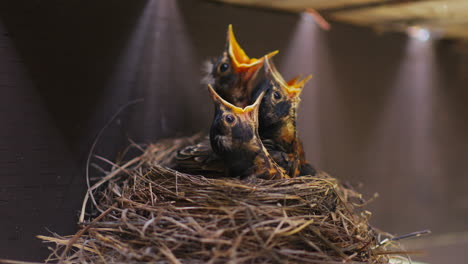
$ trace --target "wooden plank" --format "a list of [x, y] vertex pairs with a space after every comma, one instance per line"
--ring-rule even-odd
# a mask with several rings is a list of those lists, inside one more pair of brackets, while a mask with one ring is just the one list
[[[49, 253], [45, 245], [34, 237], [39, 234], [50, 234], [49, 229], [62, 234], [67, 234], [76, 230], [76, 212], [85, 190], [85, 183], [73, 159], [73, 155], [69, 152], [68, 147], [56, 125], [50, 117], [48, 111], [32, 82], [27, 66], [14, 45], [13, 40], [0, 20], [0, 90], [2, 94], [0, 98], [0, 120], [2, 120], [0, 134], [0, 258], [20, 258], [24, 260], [43, 260]], [[44, 67], [48, 67], [51, 61], [44, 61]]]
[[468, 24], [463, 24], [465, 25], [454, 25], [443, 27], [437, 27], [432, 30], [437, 30], [441, 32], [443, 32], [444, 37], [449, 38], [459, 38], [468, 39], [468, 34], [467, 27], [468, 29]]
[[391, 31], [405, 31], [408, 26], [415, 25], [421, 26], [437, 32], [443, 32], [443, 36], [466, 38], [468, 33], [465, 32], [468, 24], [468, 0], [440, 0], [418, 1], [399, 3], [395, 1], [375, 0], [337, 0], [333, 1], [327, 0], [223, 0], [217, 0], [218, 2], [262, 8], [273, 9], [294, 12], [300, 12], [307, 8], [317, 9], [321, 10], [346, 8], [369, 4], [375, 4], [378, 6], [357, 8], [348, 10], [332, 12], [329, 17], [332, 19], [348, 23], [373, 27]]
[[395, 31], [405, 31], [409, 26], [416, 25], [426, 28], [444, 38], [468, 38], [468, 33], [466, 29], [468, 28], [468, 1], [464, 0], [433, 0], [431, 1], [423, 1], [390, 5], [346, 11], [339, 11], [331, 14], [331, 18], [340, 21], [359, 25], [370, 26], [384, 30]]
[[293, 12], [300, 12], [307, 8], [320, 9], [326, 9], [348, 7], [348, 6], [368, 4], [372, 3], [387, 2], [384, 0], [333, 0], [335, 1], [327, 0], [218, 0], [216, 1], [231, 4], [242, 5], [256, 7], [272, 9], [276, 9]]
[[390, 5], [346, 11], [341, 11], [331, 14], [332, 18], [341, 21], [361, 25], [372, 25], [388, 23], [400, 21], [414, 21], [437, 20], [441, 21], [456, 20], [460, 20], [464, 22], [468, 20], [468, 1], [464, 0], [436, 0], [434, 1], [423, 1]]

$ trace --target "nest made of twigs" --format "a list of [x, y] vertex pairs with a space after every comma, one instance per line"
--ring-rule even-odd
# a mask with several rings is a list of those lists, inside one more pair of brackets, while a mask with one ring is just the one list
[[59, 260], [63, 263], [139, 263], [143, 262], [162, 263], [375, 263], [387, 263], [388, 259], [377, 238], [378, 234], [368, 223], [369, 213], [360, 209], [363, 203], [359, 193], [343, 186], [334, 178], [322, 172], [315, 176], [304, 176], [290, 179], [245, 181], [227, 178], [215, 179], [181, 173], [163, 166], [180, 146], [194, 142], [194, 138], [160, 142], [145, 149], [143, 154], [125, 163], [114, 165], [112, 170], [91, 188], [85, 200], [85, 205], [90, 200], [95, 201], [95, 208], [100, 211], [100, 215], [85, 221], [86, 215], [82, 214], [81, 230], [73, 236], [39, 237], [48, 242], [54, 242], [55, 246], [47, 262], [53, 262]]

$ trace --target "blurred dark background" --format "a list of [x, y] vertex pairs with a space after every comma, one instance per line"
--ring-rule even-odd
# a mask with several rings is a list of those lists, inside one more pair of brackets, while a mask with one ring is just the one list
[[187, 135], [208, 130], [212, 107], [204, 87], [200, 84], [202, 61], [219, 55], [224, 45], [227, 25], [232, 23], [239, 42], [249, 56], [258, 57], [277, 48], [281, 51], [274, 60], [287, 79], [299, 73], [315, 75], [304, 90], [299, 122], [299, 128], [310, 161], [331, 174], [356, 186], [369, 198], [375, 193], [381, 195], [367, 208], [373, 212], [372, 223], [381, 229], [398, 235], [427, 228], [433, 231], [433, 236], [407, 242], [410, 249], [426, 249], [427, 255], [417, 258], [432, 263], [460, 263], [468, 257], [468, 174], [468, 99], [466, 58], [453, 48], [453, 43], [446, 41], [419, 42], [402, 34], [377, 34], [371, 30], [332, 22], [332, 30], [328, 32], [320, 30], [308, 16], [235, 7], [204, 1], [141, 0], [63, 1], [54, 0], [42, 1], [0, 1], [0, 258], [42, 261], [47, 255], [47, 248], [34, 236], [54, 232], [64, 235], [71, 234], [76, 230], [77, 217], [86, 188], [84, 177], [85, 161], [94, 138], [107, 121], [122, 107], [136, 99], [144, 98], [143, 102], [128, 106], [104, 132], [95, 152], [112, 160], [129, 143], [128, 138], [140, 143], [150, 143], [160, 138]]

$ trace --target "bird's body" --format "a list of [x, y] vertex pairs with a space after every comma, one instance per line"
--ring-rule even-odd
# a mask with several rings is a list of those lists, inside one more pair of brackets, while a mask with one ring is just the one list
[[[249, 91], [253, 89], [257, 84], [259, 71], [262, 67], [263, 63], [265, 57], [269, 58], [275, 55], [277, 51], [272, 52], [259, 59], [254, 58], [250, 58], [240, 46], [235, 38], [231, 24], [227, 32], [227, 37], [225, 47], [221, 55], [214, 60], [207, 62], [205, 66], [207, 75], [203, 79], [204, 83], [212, 86], [219, 96], [228, 102], [238, 107], [244, 107], [252, 103], [252, 99]], [[185, 172], [216, 176], [224, 173], [223, 162], [212, 150], [208, 137], [195, 145], [186, 147], [178, 152], [176, 156], [176, 169]]]
[[[253, 106], [261, 94], [265, 95], [258, 110], [257, 128], [253, 129], [247, 120], [243, 121], [243, 126], [235, 125], [230, 132], [231, 140], [236, 141], [235, 146], [229, 147], [229, 139], [220, 137], [222, 131], [215, 131], [219, 116], [216, 113], [210, 136], [195, 145], [187, 147], [179, 151], [176, 157], [177, 169], [188, 173], [215, 176], [223, 175], [244, 177], [254, 175], [266, 178], [282, 178], [288, 175], [292, 177], [303, 175], [315, 175], [315, 169], [306, 161], [302, 143], [297, 135], [296, 124], [297, 109], [300, 101], [299, 95], [306, 80], [297, 83], [297, 78], [286, 83], [269, 59], [278, 52], [270, 53], [259, 59], [249, 58], [237, 42], [229, 25], [226, 45], [222, 55], [209, 64], [205, 80], [208, 85], [213, 87], [216, 95], [211, 96], [227, 111], [233, 111], [239, 113], [248, 106]], [[272, 172], [265, 176], [265, 168], [270, 168]], [[245, 119], [242, 114], [238, 116]], [[263, 67], [264, 73], [260, 72]]]
[[211, 147], [209, 136], [206, 136], [199, 142], [193, 145], [187, 146], [178, 151], [175, 157], [175, 162], [176, 166], [173, 168], [179, 171], [194, 174], [201, 174], [206, 176], [217, 177], [223, 176], [225, 173], [224, 167], [224, 163], [213, 151]]
[[209, 90], [215, 106], [215, 114], [210, 131], [210, 140], [213, 151], [223, 160], [225, 166], [226, 176], [230, 177], [276, 179], [289, 178], [286, 172], [273, 160], [264, 146], [258, 133], [258, 113], [260, 102], [263, 96], [259, 96], [255, 103], [244, 108], [237, 107], [229, 103], [219, 96], [213, 88], [209, 84]]
[[303, 175], [315, 175], [315, 169], [306, 161], [302, 143], [298, 136], [296, 125], [297, 112], [300, 101], [300, 94], [305, 83], [310, 78], [310, 76], [299, 82], [297, 77], [287, 83], [268, 58], [266, 58], [264, 67], [265, 71], [265, 79], [256, 87], [251, 91], [253, 100], [261, 93], [265, 93], [261, 105], [259, 115], [259, 133], [261, 138], [271, 155], [279, 165], [283, 167], [292, 177]]

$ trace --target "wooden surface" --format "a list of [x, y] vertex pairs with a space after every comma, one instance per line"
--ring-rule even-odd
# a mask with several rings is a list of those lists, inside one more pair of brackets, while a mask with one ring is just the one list
[[439, 38], [444, 38], [467, 39], [468, 35], [466, 28], [468, 24], [468, 2], [465, 0], [431, 0], [409, 1], [401, 1], [395, 0], [391, 1], [369, 0], [341, 0], [337, 1], [321, 0], [295, 0], [291, 1], [265, 0], [218, 0], [219, 2], [251, 7], [281, 10], [289, 12], [302, 12], [309, 8], [318, 9], [324, 13], [327, 19], [363, 26], [367, 26], [382, 31], [392, 31], [405, 32], [408, 26], [417, 26], [424, 27], [430, 30]]
[[28, 75], [25, 67], [3, 25], [0, 23], [0, 90], [2, 94], [0, 98], [0, 119], [2, 123], [0, 133], [0, 210], [1, 214], [0, 227], [0, 258], [7, 257], [20, 257], [31, 260], [37, 260], [39, 256], [45, 256], [47, 250], [34, 239], [35, 234], [46, 234], [50, 231], [70, 233], [75, 230], [76, 210], [84, 189], [82, 178], [77, 165], [73, 160], [72, 154], [66, 146], [65, 139], [58, 131], [48, 113], [42, 100]]
[[48, 251], [34, 236], [54, 232], [68, 235], [75, 230], [78, 211], [85, 191], [84, 162], [95, 135], [118, 109], [130, 101], [144, 97], [144, 102], [127, 108], [104, 133], [97, 147], [97, 153], [112, 160], [128, 144], [127, 137], [139, 142], [151, 142], [163, 137], [188, 134], [208, 129], [213, 105], [199, 81], [201, 62], [222, 52], [227, 24], [232, 23], [238, 40], [249, 56], [258, 57], [277, 48], [281, 52], [274, 60], [287, 79], [299, 73], [315, 76], [304, 90], [299, 122], [299, 129], [310, 161], [340, 179], [365, 186], [359, 189], [369, 196], [378, 191], [380, 197], [368, 208], [373, 211], [372, 222], [383, 230], [398, 234], [429, 228], [435, 234], [420, 244], [430, 252], [422, 259], [432, 263], [454, 263], [467, 258], [468, 180], [468, 122], [468, 93], [462, 56], [444, 42], [431, 46], [416, 46], [402, 34], [375, 35], [371, 30], [337, 23], [329, 32], [320, 31], [311, 21], [298, 15], [241, 8], [202, 1], [77, 1], [30, 2], [24, 1], [0, 2], [1, 25], [0, 32], [0, 119], [2, 123], [0, 136], [0, 258], [16, 258], [28, 260], [42, 260]]
[[460, 0], [454, 0], [450, 1], [444, 0], [436, 0], [434, 1], [421, 1], [398, 4], [393, 5], [365, 8], [354, 10], [337, 12], [332, 14], [331, 17], [336, 20], [354, 24], [363, 25], [389, 30], [394, 29], [405, 31], [407, 27], [413, 25], [427, 28], [442, 37], [459, 38], [467, 38], [468, 34], [466, 29], [468, 24], [468, 1]]
[[258, 7], [263, 8], [283, 10], [295, 12], [302, 12], [305, 8], [324, 9], [339, 8], [369, 4], [372, 4], [381, 2], [385, 2], [385, 0], [332, 0], [334, 1], [326, 0], [286, 0], [288, 1], [280, 0], [217, 0], [217, 1], [230, 4], [243, 5], [251, 7]]
[[448, 22], [464, 23], [468, 22], [468, 2], [460, 0], [450, 1], [438, 0], [436, 1], [422, 1], [389, 5], [385, 5], [348, 11], [337, 12], [332, 15], [335, 18], [345, 21], [357, 24], [369, 25], [375, 25], [379, 23], [387, 23], [396, 21], [413, 20], [425, 21], [432, 22], [430, 21]]

